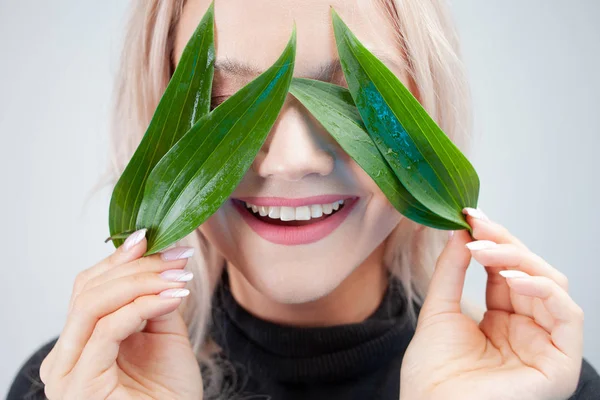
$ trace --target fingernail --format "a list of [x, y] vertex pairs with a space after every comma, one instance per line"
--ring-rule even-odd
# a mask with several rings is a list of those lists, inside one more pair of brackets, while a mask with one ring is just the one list
[[166, 270], [160, 274], [160, 278], [170, 281], [186, 282], [192, 280], [193, 276], [193, 273], [188, 271], [178, 270]]
[[448, 238], [449, 240], [453, 237], [454, 233], [454, 231], [452, 230], [450, 231], [448, 231]]
[[148, 229], [144, 228], [133, 233], [128, 237], [124, 243], [124, 251], [129, 251], [131, 248], [140, 243], [145, 236], [147, 230]]
[[463, 214], [466, 214], [474, 218], [479, 219], [485, 221], [490, 221], [490, 220], [481, 209], [477, 208], [479, 209], [471, 208], [467, 207], [462, 210]]
[[523, 278], [531, 276], [524, 272], [516, 270], [502, 270], [498, 272], [500, 273], [499, 274], [505, 278]]
[[190, 292], [188, 289], [183, 289], [177, 288], [175, 289], [168, 289], [161, 292], [159, 294], [160, 297], [169, 298], [179, 298], [188, 296]]
[[160, 253], [161, 257], [164, 261], [168, 261], [180, 259], [189, 258], [194, 254], [194, 248], [190, 247], [176, 247], [171, 249], [170, 249]]
[[487, 240], [478, 240], [480, 241], [475, 241], [467, 243], [466, 246], [469, 250], [478, 250], [489, 249], [497, 246], [498, 245], [494, 242]]

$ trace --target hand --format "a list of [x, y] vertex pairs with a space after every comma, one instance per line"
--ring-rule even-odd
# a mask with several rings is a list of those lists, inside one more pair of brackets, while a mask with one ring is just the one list
[[[192, 275], [182, 275], [187, 258], [164, 261], [159, 254], [141, 257], [146, 251], [147, 244], [143, 229], [137, 237], [132, 234], [122, 246], [104, 260], [79, 274], [75, 281], [66, 324], [57, 342], [40, 367], [40, 376], [45, 385], [45, 394], [50, 400], [79, 399], [202, 399], [202, 383], [199, 366], [189, 341], [186, 326], [177, 308], [188, 291], [182, 288]], [[186, 248], [176, 248], [163, 252], [172, 256]]]
[[[471, 215], [466, 218], [472, 228], [474, 243], [467, 231], [457, 231], [449, 241], [439, 258], [419, 317], [415, 335], [406, 352], [401, 369], [401, 400], [445, 399], [478, 399], [526, 400], [567, 399], [576, 389], [582, 362], [583, 332], [583, 312], [567, 293], [567, 280], [565, 276], [529, 250], [502, 226], [489, 220], [480, 210], [464, 209]], [[487, 311], [479, 324], [461, 312], [460, 300], [471, 255], [486, 268], [488, 276], [486, 292]], [[504, 278], [499, 272], [506, 274], [518, 275], [523, 277]]]

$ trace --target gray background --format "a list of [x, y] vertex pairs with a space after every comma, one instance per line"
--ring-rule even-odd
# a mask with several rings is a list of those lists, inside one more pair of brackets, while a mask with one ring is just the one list
[[[114, 249], [103, 241], [108, 234], [107, 214], [110, 191], [106, 188], [84, 204], [106, 163], [107, 126], [112, 80], [117, 63], [127, 1], [105, 0], [101, 2], [0, 0], [0, 162], [2, 226], [1, 234], [2, 280], [0, 347], [0, 395], [4, 395], [19, 365], [39, 346], [58, 334], [63, 326], [72, 283], [77, 272], [99, 261]], [[482, 181], [480, 206], [494, 219], [502, 223], [529, 246], [570, 277], [571, 294], [586, 312], [585, 355], [596, 367], [600, 367], [600, 289], [600, 266], [596, 257], [600, 236], [600, 213], [597, 206], [598, 161], [600, 113], [600, 23], [600, 3], [596, 0], [557, 1], [543, 0], [453, 0], [452, 5], [462, 39], [475, 102], [475, 124], [478, 137], [471, 157]], [[465, 295], [483, 303], [485, 275], [478, 264], [471, 265]]]

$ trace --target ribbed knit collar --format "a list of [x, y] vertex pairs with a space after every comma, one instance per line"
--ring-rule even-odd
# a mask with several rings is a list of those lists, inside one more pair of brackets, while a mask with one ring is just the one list
[[254, 377], [293, 383], [328, 382], [353, 378], [378, 369], [405, 351], [414, 333], [414, 328], [408, 318], [407, 305], [402, 287], [399, 281], [393, 277], [381, 303], [375, 312], [363, 322], [326, 327], [297, 327], [278, 324], [263, 320], [251, 314], [237, 303], [230, 290], [227, 272], [225, 271], [215, 291], [213, 302], [213, 322], [210, 334], [223, 351], [223, 356], [228, 360], [242, 365], [249, 374]]

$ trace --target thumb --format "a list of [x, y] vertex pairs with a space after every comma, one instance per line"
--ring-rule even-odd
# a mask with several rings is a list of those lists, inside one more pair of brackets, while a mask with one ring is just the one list
[[430, 282], [427, 294], [420, 313], [420, 317], [428, 318], [443, 313], [461, 313], [460, 303], [467, 269], [471, 259], [471, 253], [464, 245], [473, 240], [467, 230], [462, 230], [454, 232], [437, 260], [436, 266]]
[[150, 333], [158, 333], [173, 334], [188, 337], [188, 332], [187, 327], [178, 308], [168, 313], [154, 318], [152, 318], [147, 320], [143, 331]]

